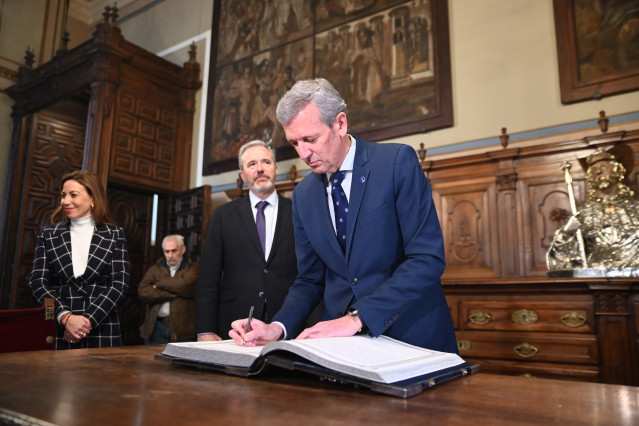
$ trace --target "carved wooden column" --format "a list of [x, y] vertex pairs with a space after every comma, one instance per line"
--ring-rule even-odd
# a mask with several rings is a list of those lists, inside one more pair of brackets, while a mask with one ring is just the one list
[[498, 215], [500, 227], [500, 251], [501, 277], [513, 277], [519, 275], [518, 261], [518, 252], [511, 249], [513, 241], [517, 240], [518, 227], [516, 191], [516, 185], [518, 177], [516, 172], [507, 172], [496, 176], [496, 181], [498, 192], [497, 197]]
[[[180, 93], [179, 100], [178, 140], [181, 145], [180, 154], [185, 155], [181, 162], [190, 163], [192, 132], [192, 125], [196, 107], [195, 97], [197, 92], [201, 86], [200, 77], [200, 68], [199, 64], [196, 60], [196, 47], [193, 42], [189, 51], [189, 61], [185, 62], [180, 74], [184, 82], [183, 89]], [[177, 180], [184, 183], [188, 186], [190, 178], [190, 173], [188, 168], [185, 168], [176, 170], [180, 175]]]
[[593, 293], [595, 308], [597, 332], [599, 339], [599, 345], [601, 373], [601, 382], [631, 385], [636, 385], [639, 380], [639, 361], [635, 352], [634, 340], [635, 336], [632, 332], [632, 324], [628, 299], [632, 283], [607, 283], [605, 284], [590, 284], [589, 286]]
[[98, 64], [97, 80], [91, 84], [91, 98], [88, 111], [86, 135], [86, 142], [83, 163], [83, 169], [94, 171], [100, 178], [106, 189], [108, 179], [110, 162], [105, 160], [110, 158], [112, 139], [112, 130], [114, 126], [114, 113], [117, 85], [116, 78], [110, 78], [112, 74], [108, 68], [113, 65], [108, 56], [97, 57]]
[[521, 219], [517, 216], [517, 207], [518, 203], [517, 198], [516, 187], [518, 179], [518, 174], [515, 164], [519, 153], [519, 149], [505, 149], [486, 154], [491, 158], [498, 162], [498, 170], [496, 174], [497, 200], [497, 208], [498, 222], [500, 273], [502, 277], [515, 277], [520, 275], [519, 258], [519, 251], [512, 248], [519, 246], [519, 239], [518, 230]]

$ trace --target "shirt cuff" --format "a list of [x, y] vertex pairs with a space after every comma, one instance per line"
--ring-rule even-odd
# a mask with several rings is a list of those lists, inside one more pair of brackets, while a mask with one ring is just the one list
[[277, 340], [286, 340], [287, 336], [287, 334], [286, 327], [281, 322], [275, 321], [271, 323], [274, 324], [276, 324], [280, 326], [282, 328], [283, 332], [282, 336]]
[[61, 324], [60, 321], [60, 320], [64, 314], [68, 313], [72, 312], [68, 310], [62, 310], [57, 316], [57, 322]]

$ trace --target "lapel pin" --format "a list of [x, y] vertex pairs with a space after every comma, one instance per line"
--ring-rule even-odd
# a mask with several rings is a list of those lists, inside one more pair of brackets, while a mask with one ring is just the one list
[[366, 177], [362, 176], [360, 178], [360, 182], [363, 183], [364, 183], [366, 179], [364, 178]]

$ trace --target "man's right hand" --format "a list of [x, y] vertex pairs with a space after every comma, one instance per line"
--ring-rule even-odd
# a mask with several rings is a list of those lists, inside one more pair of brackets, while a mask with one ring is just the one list
[[198, 334], [197, 339], [197, 341], [218, 341], [222, 340], [217, 334], [213, 333], [206, 333], [202, 334]]
[[283, 330], [281, 326], [277, 324], [268, 324], [256, 319], [252, 319], [250, 323], [250, 331], [245, 333], [246, 325], [249, 319], [240, 319], [242, 320], [237, 320], [232, 323], [232, 330], [229, 331], [229, 336], [234, 340], [237, 345], [251, 347], [258, 346], [262, 346], [272, 342], [278, 340], [283, 333]]

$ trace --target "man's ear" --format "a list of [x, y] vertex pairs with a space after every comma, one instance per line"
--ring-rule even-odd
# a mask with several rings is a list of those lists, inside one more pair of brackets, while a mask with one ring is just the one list
[[241, 171], [240, 170], [239, 175], [244, 183], [246, 183], [247, 182], [246, 177], [243, 171]]
[[347, 117], [347, 115], [343, 112], [341, 112], [337, 114], [337, 115], [334, 122], [334, 127], [340, 136], [346, 136], [348, 132]]

